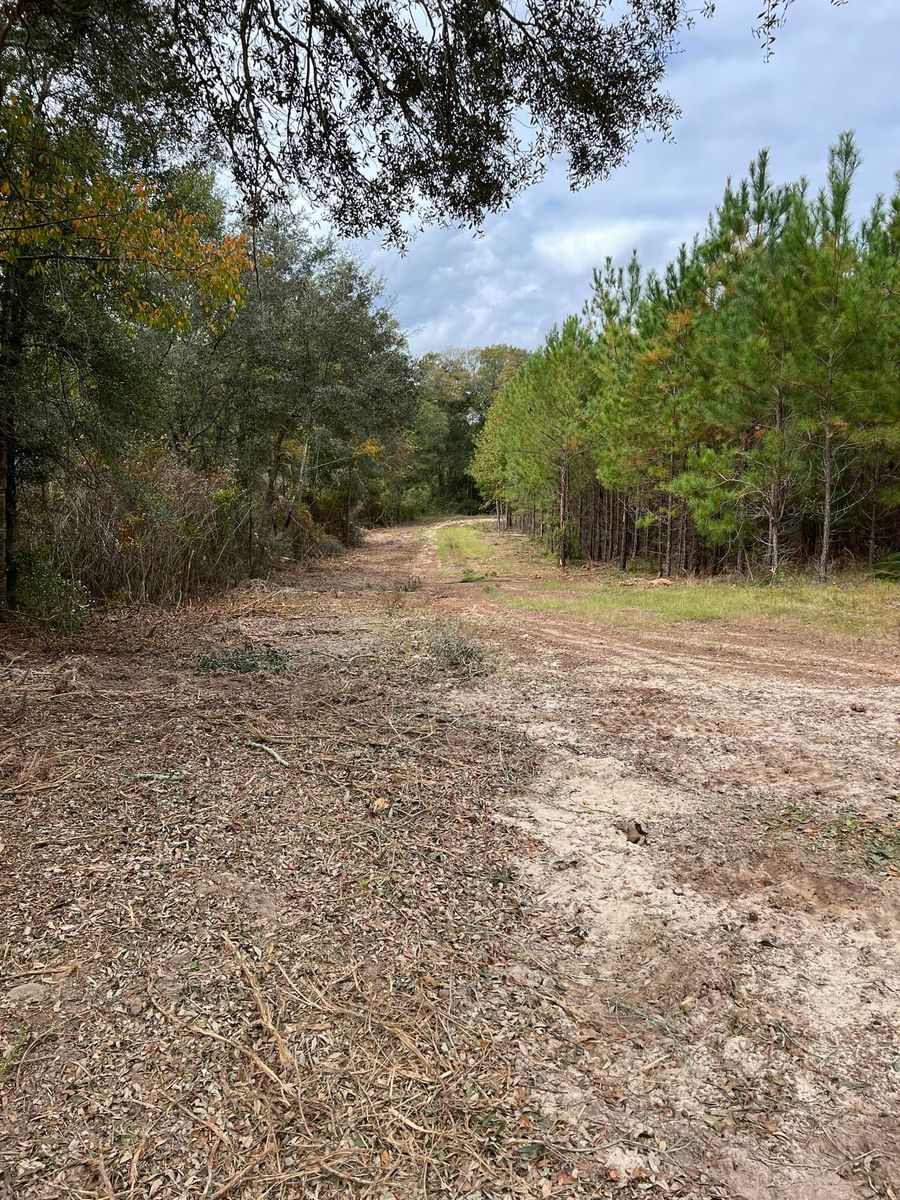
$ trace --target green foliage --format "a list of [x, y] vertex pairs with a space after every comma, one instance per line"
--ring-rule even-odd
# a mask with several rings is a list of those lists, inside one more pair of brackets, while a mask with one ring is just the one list
[[[552, 0], [534, 0], [526, 14], [498, 5], [369, 3], [357, 0], [311, 4], [304, 0], [176, 0], [32, 0], [3, 6], [4, 73], [16, 87], [51, 88], [51, 102], [112, 124], [115, 140], [159, 151], [164, 129], [168, 152], [223, 158], [255, 216], [275, 197], [298, 190], [345, 235], [385, 229], [402, 241], [411, 215], [475, 226], [490, 212], [501, 210], [561, 152], [567, 154], [572, 182], [584, 184], [619, 165], [641, 131], [667, 129], [676, 111], [661, 85], [673, 37], [687, 19], [682, 5], [671, 0], [634, 0], [620, 9], [582, 0], [561, 14]], [[518, 136], [523, 112], [533, 135]]]
[[478, 511], [481, 501], [469, 470], [477, 436], [483, 425], [485, 414], [500, 389], [527, 357], [527, 352], [508, 346], [498, 345], [468, 351], [426, 354], [417, 362], [414, 379], [418, 402], [402, 438], [397, 439], [384, 458], [383, 483], [367, 513], [370, 519], [391, 523], [428, 515]]
[[261, 673], [280, 674], [285, 671], [291, 659], [289, 652], [264, 644], [254, 643], [251, 639], [246, 639], [241, 646], [219, 650], [205, 652], [197, 656], [196, 665], [198, 671], [215, 672], [228, 671], [242, 673]]
[[851, 190], [860, 160], [852, 135], [843, 133], [829, 153], [826, 184], [813, 196], [804, 182], [782, 185], [773, 182], [767, 152], [761, 152], [740, 184], [729, 184], [703, 238], [683, 247], [663, 275], [643, 275], [635, 255], [623, 269], [606, 260], [580, 322], [573, 319], [528, 360], [490, 409], [474, 455], [473, 471], [482, 491], [565, 552], [567, 545], [625, 565], [631, 556], [653, 557], [664, 575], [695, 569], [765, 569], [773, 579], [787, 567], [811, 565], [824, 580], [836, 558], [875, 560], [900, 542], [900, 205], [900, 192], [856, 226], [851, 219]]
[[900, 584], [900, 550], [887, 556], [883, 559], [873, 565], [873, 573], [876, 579]]
[[[246, 303], [222, 325], [211, 324], [199, 310], [189, 328], [172, 331], [135, 327], [73, 284], [60, 292], [51, 276], [31, 301], [28, 323], [41, 326], [41, 346], [26, 355], [18, 373], [17, 413], [20, 543], [48, 547], [55, 567], [64, 577], [83, 582], [92, 597], [106, 602], [173, 603], [261, 572], [280, 560], [330, 553], [359, 536], [358, 522], [366, 513], [370, 494], [389, 474], [390, 446], [402, 437], [415, 405], [411, 363], [396, 321], [380, 302], [380, 283], [330, 243], [316, 240], [291, 220], [257, 230], [258, 278], [245, 278]], [[179, 198], [209, 199], [206, 179], [185, 180]]]
[[72, 633], [80, 629], [92, 606], [87, 591], [79, 581], [66, 578], [52, 564], [47, 555], [38, 554], [29, 557], [19, 578], [18, 595], [19, 611], [26, 622], [36, 624], [53, 632]]
[[276, 539], [280, 550], [302, 555], [309, 515], [347, 545], [358, 538], [358, 521], [371, 517], [372, 498], [381, 488], [395, 447], [402, 439], [415, 405], [411, 360], [397, 322], [381, 301], [381, 282], [330, 242], [316, 240], [299, 223], [285, 216], [257, 231], [258, 278], [248, 281], [246, 304], [225, 330], [184, 340], [167, 361], [170, 397], [167, 418], [175, 442], [192, 461], [234, 473], [244, 490], [258, 494], [261, 510], [256, 532], [261, 539], [260, 565], [266, 560], [265, 545]]

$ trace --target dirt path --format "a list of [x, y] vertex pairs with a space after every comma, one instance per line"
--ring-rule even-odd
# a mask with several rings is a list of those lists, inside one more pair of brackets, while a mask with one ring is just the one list
[[0, 844], [13, 870], [3, 879], [4, 955], [0, 975], [0, 1194], [18, 1197], [377, 1197], [384, 1200], [662, 1194], [802, 1200], [900, 1196], [899, 885], [886, 871], [884, 832], [899, 817], [897, 652], [832, 637], [823, 645], [772, 628], [612, 629], [514, 608], [466, 583], [435, 554], [435, 526], [376, 533], [345, 559], [282, 575], [176, 617], [104, 619], [67, 645], [6, 637], [0, 704]]

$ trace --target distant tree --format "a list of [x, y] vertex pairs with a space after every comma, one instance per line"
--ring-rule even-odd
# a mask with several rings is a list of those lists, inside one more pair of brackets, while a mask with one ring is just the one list
[[502, 388], [488, 413], [473, 463], [473, 474], [485, 494], [500, 500], [519, 498], [523, 493], [554, 507], [556, 519], [556, 544], [560, 565], [565, 567], [568, 557], [567, 513], [571, 491], [583, 485], [590, 472], [590, 421], [595, 385], [595, 372], [590, 331], [574, 316], [549, 334], [545, 343]]
[[[17, 568], [18, 471], [27, 455], [21, 432], [30, 415], [25, 406], [36, 371], [54, 364], [63, 396], [77, 391], [83, 409], [86, 394], [109, 397], [116, 389], [86, 387], [86, 375], [111, 380], [110, 363], [128, 361], [129, 326], [187, 328], [196, 314], [214, 320], [239, 302], [242, 276], [249, 262], [243, 236], [211, 236], [208, 214], [188, 211], [156, 182], [119, 169], [93, 131], [75, 126], [65, 116], [46, 117], [28, 101], [9, 94], [0, 108], [0, 195], [0, 450], [0, 609], [14, 598]], [[97, 344], [106, 340], [108, 353]]]
[[393, 315], [380, 302], [381, 282], [330, 242], [316, 240], [296, 221], [283, 215], [264, 225], [257, 236], [258, 267], [246, 281], [246, 300], [235, 320], [222, 330], [200, 329], [176, 348], [167, 366], [171, 381], [170, 432], [174, 446], [193, 463], [233, 469], [246, 495], [261, 495], [261, 534], [269, 534], [277, 524], [289, 529], [315, 480], [340, 478], [341, 532], [346, 536], [362, 469], [381, 453], [381, 443], [409, 421], [415, 403], [411, 363], [405, 339]]
[[427, 489], [432, 503], [441, 509], [449, 511], [476, 511], [480, 502], [469, 469], [476, 439], [483, 424], [486, 413], [497, 393], [528, 356], [526, 351], [505, 344], [475, 349], [424, 354], [417, 363], [417, 376], [420, 404], [413, 430], [416, 453], [414, 470]]
[[800, 204], [786, 234], [792, 265], [787, 280], [794, 297], [795, 336], [787, 366], [798, 396], [804, 426], [818, 461], [811, 462], [816, 510], [822, 521], [817, 569], [821, 579], [828, 578], [836, 523], [855, 505], [863, 461], [855, 431], [864, 424], [885, 384], [882, 330], [885, 314], [883, 297], [860, 261], [866, 247], [853, 223], [850, 202], [853, 182], [861, 161], [852, 133], [844, 133], [830, 150], [826, 185], [812, 202]]
[[[794, 294], [790, 286], [792, 268], [784, 230], [796, 206], [796, 188], [773, 184], [767, 151], [762, 151], [751, 165], [748, 177], [735, 187], [729, 183], [711, 225], [710, 236], [704, 248], [708, 274], [706, 301], [698, 314], [696, 352], [708, 383], [703, 399], [709, 427], [705, 446], [695, 452], [680, 485], [704, 534], [718, 543], [735, 535], [741, 544], [754, 535], [760, 522], [764, 525], [765, 559], [773, 577], [779, 573], [784, 557], [785, 521], [800, 484], [802, 440], [794, 388], [785, 369], [788, 354], [796, 336]], [[743, 546], [754, 557], [754, 546]]]
[[[829, 152], [826, 186], [812, 196], [805, 181], [784, 185], [774, 183], [766, 151], [752, 163], [747, 180], [728, 186], [704, 236], [681, 249], [662, 276], [642, 276], [635, 256], [624, 269], [609, 261], [595, 274], [593, 294], [585, 309], [586, 337], [568, 338], [565, 360], [549, 354], [558, 334], [531, 357], [489, 411], [473, 464], [482, 493], [515, 509], [524, 527], [535, 526], [535, 502], [541, 506], [543, 536], [558, 448], [570, 444], [598, 481], [576, 492], [565, 516], [588, 552], [625, 567], [630, 555], [656, 559], [663, 574], [726, 566], [750, 572], [763, 562], [774, 580], [788, 563], [809, 562], [825, 580], [834, 560], [891, 554], [900, 541], [900, 408], [897, 403], [900, 321], [900, 195], [877, 202], [861, 224], [851, 220], [851, 189], [860, 160], [853, 135], [843, 134]], [[559, 387], [565, 377], [579, 386]]]

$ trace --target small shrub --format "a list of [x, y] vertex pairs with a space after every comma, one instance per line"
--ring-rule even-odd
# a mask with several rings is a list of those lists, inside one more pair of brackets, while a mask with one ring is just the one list
[[437, 632], [432, 636], [429, 647], [430, 654], [436, 666], [444, 670], [456, 671], [469, 676], [481, 675], [487, 672], [486, 649], [484, 644], [463, 634], [460, 630], [444, 629]]
[[335, 557], [344, 553], [345, 548], [343, 544], [337, 537], [325, 532], [321, 532], [318, 538], [309, 550], [308, 557], [316, 559]]
[[629, 558], [626, 568], [626, 572], [630, 574], [645, 575], [655, 575], [658, 570], [658, 564], [655, 560], [638, 555]]
[[211, 672], [228, 671], [247, 673], [283, 673], [291, 659], [291, 653], [265, 644], [256, 644], [247, 638], [242, 646], [207, 652], [198, 656], [196, 664], [198, 670]]
[[900, 584], [900, 551], [891, 554], [873, 566], [873, 571], [876, 579]]
[[393, 582], [393, 590], [397, 592], [414, 592], [420, 590], [422, 585], [422, 579], [418, 576], [411, 575]]
[[395, 588], [378, 592], [377, 598], [380, 606], [387, 617], [392, 620], [405, 610], [405, 602], [406, 592]]
[[80, 581], [66, 578], [44, 557], [35, 557], [26, 562], [20, 574], [17, 587], [17, 607], [26, 621], [38, 623], [51, 630], [66, 633], [76, 632], [82, 625], [91, 605], [88, 593]]

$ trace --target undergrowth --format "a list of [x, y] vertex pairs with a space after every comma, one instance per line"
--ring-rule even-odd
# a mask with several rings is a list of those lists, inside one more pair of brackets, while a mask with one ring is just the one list
[[279, 674], [285, 671], [292, 656], [290, 652], [265, 644], [255, 643], [247, 638], [241, 646], [208, 651], [198, 656], [195, 666], [197, 670], [206, 672], [229, 671], [244, 673], [270, 673]]

